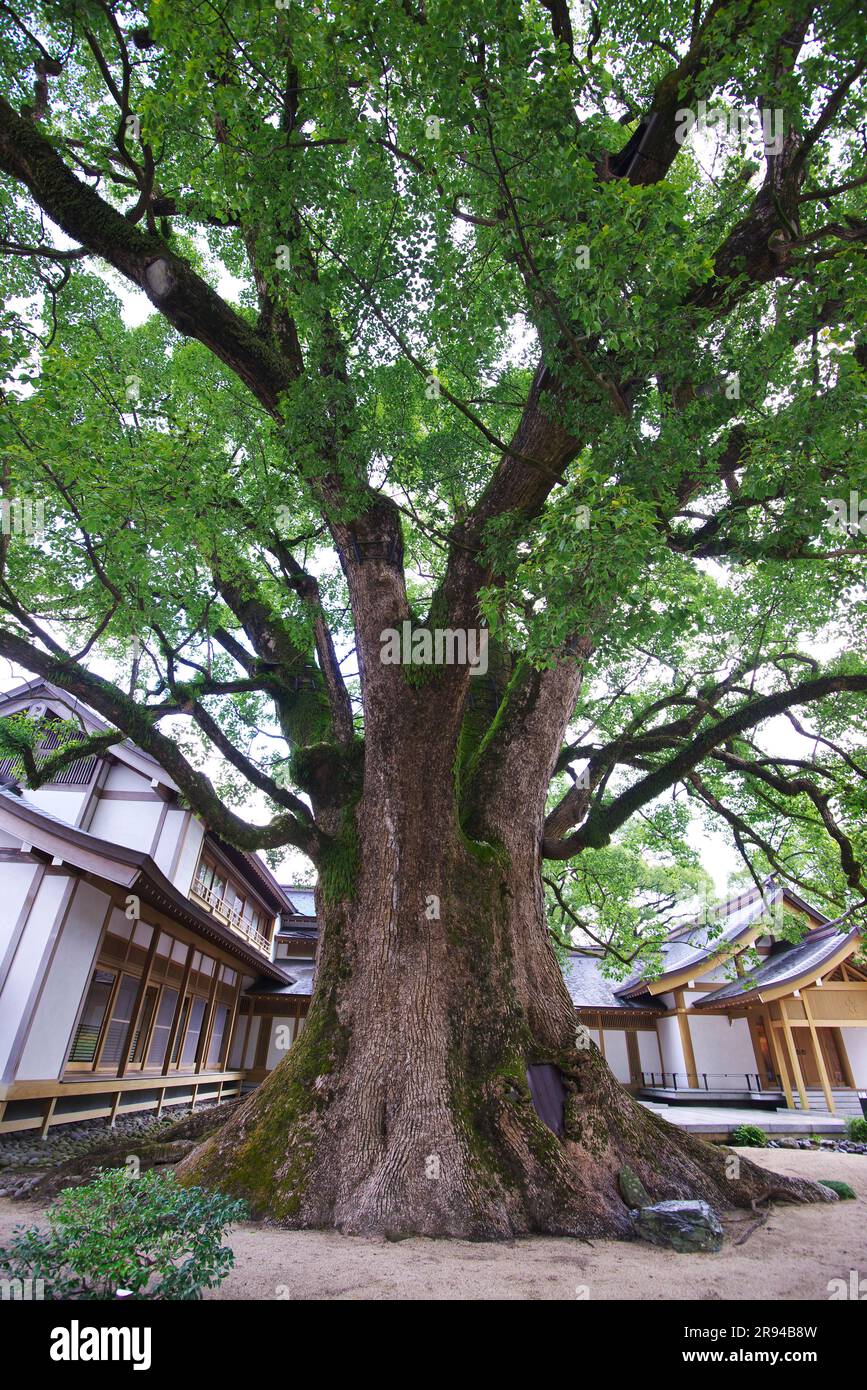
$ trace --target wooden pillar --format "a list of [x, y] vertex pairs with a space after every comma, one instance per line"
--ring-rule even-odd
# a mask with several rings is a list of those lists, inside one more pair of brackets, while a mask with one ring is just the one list
[[764, 1089], [766, 1084], [765, 1069], [765, 1064], [761, 1047], [759, 1041], [759, 1021], [761, 1014], [756, 1014], [747, 1008], [746, 1017], [755, 1059], [755, 1067], [760, 1089]]
[[40, 1139], [46, 1139], [48, 1130], [50, 1126], [57, 1100], [56, 1095], [46, 1103], [45, 1112], [40, 1130]]
[[811, 1040], [815, 1055], [821, 1084], [827, 1106], [830, 1113], [835, 1115], [836, 1109], [817, 1030], [809, 1007], [809, 991], [805, 989], [802, 993], [801, 997], [810, 1032]]
[[675, 1001], [682, 1048], [686, 1065], [688, 1082], [691, 1087], [697, 1088], [697, 1079], [698, 1075], [683, 990], [676, 990], [675, 995]]
[[638, 1045], [637, 1032], [632, 1029], [626, 1029], [625, 1033], [631, 1085], [640, 1085], [641, 1081], [640, 1052]]
[[795, 1046], [791, 1026], [785, 1008], [785, 1000], [778, 1002], [782, 1027], [787, 1049], [787, 1053], [790, 1060], [792, 1076], [799, 1093], [802, 1108], [805, 1112], [809, 1112], [809, 1103]]
[[769, 1006], [766, 1016], [766, 1024], [769, 1040], [786, 1098], [787, 1108], [795, 1109], [792, 1091], [776, 1025], [773, 1016], [772, 1006]]

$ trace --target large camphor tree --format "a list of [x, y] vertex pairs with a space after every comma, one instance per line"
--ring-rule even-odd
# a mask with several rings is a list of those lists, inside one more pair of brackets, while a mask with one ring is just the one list
[[[629, 1233], [616, 1175], [628, 1163], [656, 1197], [699, 1196], [728, 1207], [768, 1194], [768, 1176], [676, 1131], [637, 1105], [580, 1037], [546, 926], [543, 874], [576, 919], [576, 871], [597, 885], [634, 859], [651, 886], [668, 864], [689, 873], [689, 811], [716, 818], [758, 874], [775, 868], [842, 913], [864, 900], [863, 561], [867, 131], [864, 14], [852, 3], [606, 0], [571, 9], [560, 0], [151, 0], [10, 0], [0, 6], [3, 334], [2, 494], [44, 505], [44, 534], [7, 524], [0, 540], [0, 654], [79, 697], [161, 762], [206, 825], [243, 850], [301, 851], [317, 870], [322, 939], [308, 1027], [274, 1072], [182, 1170], [287, 1223], [396, 1234]], [[562, 1138], [541, 1122], [527, 1090], [528, 1065], [557, 1067], [566, 1093]], [[37, 783], [83, 750], [73, 742], [39, 765], [22, 723], [3, 730]], [[488, 651], [476, 668], [448, 657], [485, 629]], [[383, 636], [407, 623], [416, 643], [397, 663]], [[818, 1187], [774, 1177], [775, 1194], [820, 1201]], [[424, 646], [435, 632], [451, 634], [438, 662]]]

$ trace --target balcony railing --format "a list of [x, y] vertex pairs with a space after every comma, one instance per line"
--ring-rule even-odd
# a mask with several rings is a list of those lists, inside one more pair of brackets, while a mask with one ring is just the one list
[[[696, 1073], [696, 1085], [686, 1073], [671, 1072], [649, 1073], [641, 1072], [642, 1086], [654, 1088], [680, 1090], [736, 1090], [745, 1088], [749, 1091], [762, 1092], [761, 1076], [754, 1073]], [[765, 1087], [777, 1088], [779, 1078], [767, 1077]]]
[[211, 908], [215, 915], [224, 919], [233, 930], [247, 940], [266, 956], [270, 954], [270, 945], [268, 939], [259, 931], [212, 889], [207, 887], [201, 879], [195, 879], [191, 891]]

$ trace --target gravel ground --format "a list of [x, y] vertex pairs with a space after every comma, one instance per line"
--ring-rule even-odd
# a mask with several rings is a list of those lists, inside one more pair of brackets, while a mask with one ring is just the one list
[[[395, 1243], [316, 1231], [294, 1232], [248, 1223], [233, 1228], [228, 1237], [237, 1263], [220, 1289], [206, 1293], [205, 1298], [225, 1300], [712, 1300], [828, 1300], [830, 1280], [841, 1279], [848, 1285], [852, 1269], [867, 1282], [867, 1165], [861, 1155], [823, 1150], [738, 1150], [765, 1168], [801, 1177], [844, 1180], [854, 1188], [858, 1200], [808, 1206], [774, 1206], [766, 1223], [758, 1227], [748, 1213], [738, 1212], [726, 1222], [728, 1238], [721, 1253], [680, 1255], [642, 1242], [593, 1241], [533, 1237], [506, 1243], [482, 1243], [414, 1238]], [[39, 1222], [45, 1208], [0, 1199], [0, 1243], [15, 1225]]]

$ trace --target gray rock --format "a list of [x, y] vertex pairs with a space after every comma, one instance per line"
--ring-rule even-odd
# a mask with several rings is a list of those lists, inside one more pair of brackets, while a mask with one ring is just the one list
[[621, 1196], [626, 1204], [630, 1209], [639, 1209], [652, 1204], [652, 1199], [641, 1181], [631, 1168], [625, 1166], [619, 1171], [618, 1182]]
[[680, 1253], [717, 1252], [721, 1250], [723, 1241], [723, 1229], [715, 1213], [706, 1202], [699, 1200], [672, 1200], [643, 1207], [634, 1218], [635, 1228], [640, 1237], [656, 1245], [668, 1247]]
[[792, 1137], [783, 1137], [777, 1140], [777, 1146], [781, 1148], [791, 1149], [795, 1149], [799, 1148], [802, 1141]]

